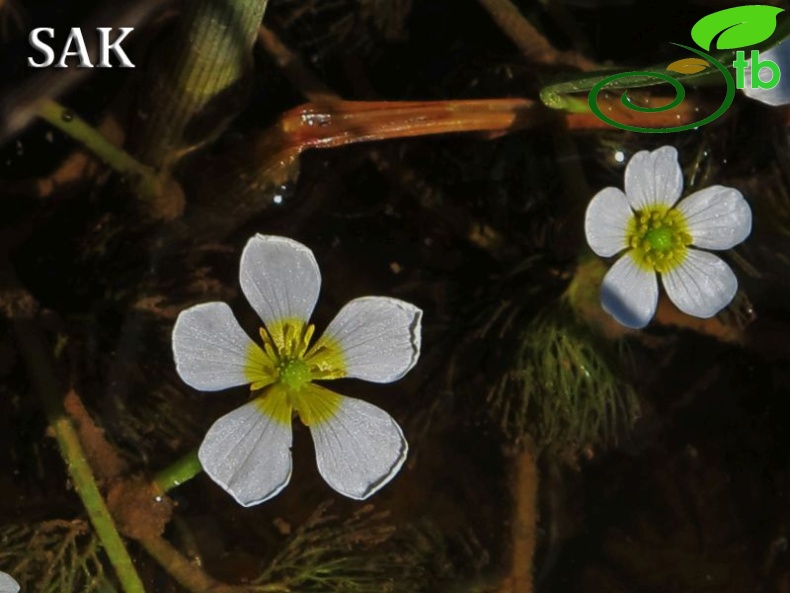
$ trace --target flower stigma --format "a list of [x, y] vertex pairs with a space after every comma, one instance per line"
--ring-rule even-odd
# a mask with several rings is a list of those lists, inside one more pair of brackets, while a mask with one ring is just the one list
[[627, 237], [628, 246], [632, 249], [629, 254], [640, 267], [649, 271], [664, 273], [680, 265], [685, 258], [688, 246], [692, 241], [684, 216], [680, 211], [662, 206], [656, 205], [636, 213], [629, 222]]
[[315, 326], [296, 319], [288, 319], [259, 329], [263, 349], [255, 347], [248, 352], [247, 373], [251, 380], [251, 391], [260, 392], [258, 403], [262, 411], [282, 424], [290, 425], [293, 413], [297, 414], [305, 425], [310, 426], [332, 419], [340, 404], [340, 396], [312, 384], [316, 380], [340, 378], [347, 375], [340, 347], [330, 338], [324, 335], [310, 347]]
[[312, 375], [308, 364], [300, 358], [286, 358], [281, 359], [278, 366], [279, 376], [279, 381], [285, 386], [295, 391], [300, 390], [304, 385], [312, 380]]

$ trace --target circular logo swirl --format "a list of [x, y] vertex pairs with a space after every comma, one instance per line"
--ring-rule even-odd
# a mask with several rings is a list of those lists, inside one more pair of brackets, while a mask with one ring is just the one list
[[676, 95], [673, 101], [665, 105], [657, 107], [641, 107], [633, 104], [627, 96], [627, 90], [621, 94], [621, 102], [627, 108], [634, 111], [646, 113], [654, 113], [668, 111], [678, 106], [685, 99], [685, 89], [679, 81], [667, 74], [643, 71], [626, 72], [612, 75], [603, 79], [593, 86], [588, 97], [588, 102], [593, 113], [600, 119], [612, 126], [628, 131], [648, 133], [666, 133], [679, 132], [699, 127], [707, 124], [721, 116], [730, 106], [734, 99], [736, 87], [733, 77], [723, 64], [711, 56], [697, 49], [679, 44], [673, 43], [698, 55], [716, 66], [723, 76], [727, 87], [727, 91], [720, 107], [712, 114], [700, 121], [684, 125], [665, 128], [650, 128], [630, 125], [618, 122], [603, 113], [597, 104], [597, 95], [606, 85], [621, 79], [636, 76], [655, 78], [659, 79], [671, 85], [675, 90]]

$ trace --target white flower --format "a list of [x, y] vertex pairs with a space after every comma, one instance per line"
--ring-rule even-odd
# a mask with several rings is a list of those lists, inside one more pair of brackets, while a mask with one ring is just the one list
[[287, 238], [258, 235], [249, 240], [242, 253], [240, 268], [241, 289], [265, 326], [260, 329], [261, 345], [254, 343], [240, 327], [227, 304], [220, 302], [201, 304], [181, 312], [173, 330], [172, 343], [178, 373], [185, 382], [198, 390], [213, 391], [248, 384], [257, 397], [213, 423], [199, 450], [199, 458], [206, 473], [245, 507], [258, 504], [278, 494], [289, 482], [291, 471], [292, 418], [294, 411], [309, 428], [315, 445], [319, 473], [334, 490], [357, 501], [369, 497], [394, 478], [404, 462], [409, 448], [400, 428], [386, 412], [364, 401], [342, 396], [312, 382], [347, 377], [387, 384], [402, 377], [416, 364], [420, 351], [422, 311], [409, 303], [386, 297], [362, 297], [346, 303], [315, 344], [310, 345], [315, 326], [308, 324], [319, 294], [321, 277], [314, 255], [306, 246]]
[[724, 186], [712, 186], [694, 193], [676, 204], [682, 193], [683, 178], [675, 147], [665, 146], [652, 152], [640, 151], [632, 157], [625, 170], [625, 193], [618, 188], [607, 187], [594, 196], [586, 211], [585, 228], [587, 242], [598, 256], [609, 257], [626, 250], [604, 277], [601, 296], [603, 308], [626, 327], [639, 328], [645, 327], [655, 313], [659, 295], [656, 273], [660, 274], [668, 296], [682, 312], [702, 318], [712, 317], [731, 302], [737, 290], [737, 279], [728, 265], [719, 257], [696, 248], [726, 250], [743, 241], [751, 232], [751, 210], [739, 191]]
[[0, 572], [0, 593], [18, 593], [20, 587], [18, 583], [9, 575], [1, 571]]

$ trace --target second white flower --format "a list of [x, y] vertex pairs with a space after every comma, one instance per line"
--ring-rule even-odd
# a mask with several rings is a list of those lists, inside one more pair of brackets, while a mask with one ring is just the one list
[[639, 328], [645, 327], [656, 312], [659, 293], [656, 274], [660, 275], [668, 297], [682, 311], [695, 317], [710, 318], [729, 304], [737, 292], [737, 279], [728, 265], [719, 257], [701, 249], [726, 250], [741, 242], [750, 234], [752, 223], [751, 210], [739, 190], [717, 185], [703, 189], [678, 202], [683, 190], [683, 177], [675, 148], [666, 145], [652, 152], [640, 151], [632, 157], [625, 170], [625, 193], [616, 187], [607, 187], [594, 196], [586, 211], [585, 230], [589, 245], [598, 256], [609, 257], [624, 252], [603, 279], [601, 300], [603, 308], [626, 327]]

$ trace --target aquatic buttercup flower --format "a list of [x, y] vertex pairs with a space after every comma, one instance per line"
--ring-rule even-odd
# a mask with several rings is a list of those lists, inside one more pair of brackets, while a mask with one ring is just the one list
[[9, 575], [1, 571], [0, 572], [0, 593], [18, 593], [20, 587], [18, 583]]
[[408, 445], [400, 428], [390, 415], [370, 403], [337, 394], [313, 381], [351, 377], [378, 383], [390, 383], [402, 377], [416, 364], [420, 352], [422, 311], [409, 303], [388, 297], [365, 297], [352, 300], [342, 308], [320, 338], [311, 345], [315, 327], [308, 323], [319, 295], [321, 276], [313, 252], [301, 243], [282, 237], [257, 235], [249, 240], [241, 256], [240, 282], [243, 293], [264, 324], [260, 329], [260, 345], [251, 340], [239, 325], [227, 304], [215, 301], [192, 307], [180, 313], [173, 331], [172, 342], [178, 375], [189, 385], [202, 391], [215, 391], [248, 384], [256, 397], [213, 423], [197, 454], [206, 473], [245, 507], [258, 504], [278, 494], [289, 482], [291, 471], [292, 418], [295, 413], [309, 427], [316, 450], [318, 470], [329, 485], [343, 495], [359, 500], [366, 499], [390, 481], [397, 473], [407, 457]]
[[701, 249], [726, 250], [743, 241], [750, 234], [752, 223], [751, 210], [740, 192], [732, 188], [716, 185], [697, 191], [679, 202], [683, 187], [683, 177], [675, 148], [666, 145], [652, 152], [640, 151], [630, 159], [625, 172], [625, 193], [616, 187], [607, 187], [594, 196], [586, 210], [585, 229], [588, 244], [598, 256], [609, 257], [625, 251], [603, 278], [601, 301], [603, 308], [626, 327], [639, 328], [646, 326], [656, 311], [659, 293], [656, 273], [660, 274], [665, 289], [672, 302], [684, 313], [701, 318], [712, 317], [731, 302], [737, 291], [737, 279], [728, 265], [717, 256]]

